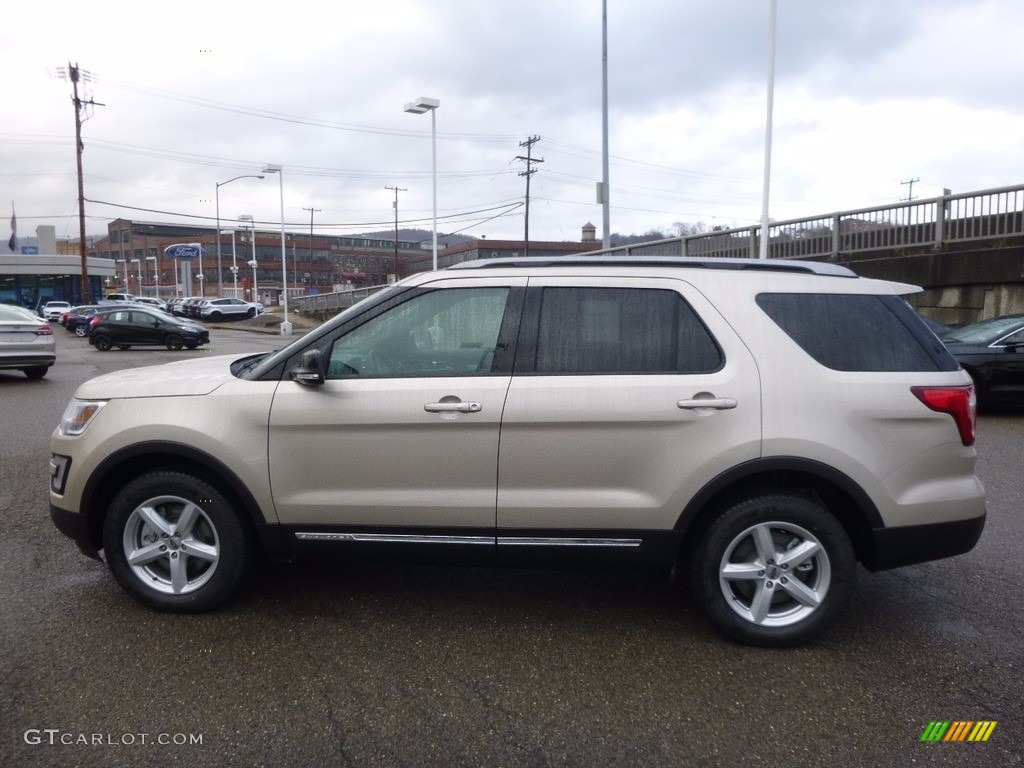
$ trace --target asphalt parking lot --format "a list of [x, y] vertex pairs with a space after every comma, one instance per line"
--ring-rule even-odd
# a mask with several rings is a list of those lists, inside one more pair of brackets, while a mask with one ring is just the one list
[[[58, 328], [58, 364], [43, 381], [30, 382], [18, 372], [0, 372], [0, 766], [755, 766], [1024, 765], [1024, 651], [1020, 597], [1024, 588], [1024, 414], [985, 414], [979, 424], [980, 473], [989, 491], [989, 524], [976, 550], [958, 558], [877, 574], [863, 572], [850, 610], [830, 633], [812, 647], [780, 651], [746, 648], [720, 637], [672, 583], [635, 575], [315, 563], [265, 567], [226, 609], [204, 616], [167, 616], [142, 609], [122, 593], [101, 564], [84, 557], [48, 520], [48, 437], [78, 383], [103, 371], [196, 356], [275, 348], [282, 337], [214, 328], [209, 351], [128, 350], [100, 353]], [[987, 742], [921, 742], [929, 722], [996, 721]]]

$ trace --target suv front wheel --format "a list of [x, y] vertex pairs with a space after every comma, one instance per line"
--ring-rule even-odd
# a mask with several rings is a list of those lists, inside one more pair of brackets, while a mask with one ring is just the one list
[[856, 575], [856, 561], [851, 541], [841, 524], [817, 501], [797, 495], [764, 495], [743, 500], [726, 509], [710, 526], [698, 548], [691, 573], [695, 592], [700, 596], [713, 623], [728, 635], [743, 643], [768, 647], [788, 647], [809, 642], [826, 630], [842, 612], [852, 592]]
[[237, 511], [217, 489], [203, 480], [181, 472], [157, 471], [140, 476], [125, 486], [114, 498], [104, 524], [103, 541], [107, 561], [116, 580], [137, 601], [154, 609], [173, 612], [201, 612], [215, 608], [231, 596], [246, 575], [253, 548]]

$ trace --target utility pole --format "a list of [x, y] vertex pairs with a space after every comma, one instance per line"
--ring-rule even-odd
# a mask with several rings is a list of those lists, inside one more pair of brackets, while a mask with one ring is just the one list
[[[315, 212], [322, 212], [322, 209], [316, 209], [311, 207], [302, 209], [310, 212], [310, 233], [309, 256], [309, 270], [312, 275], [313, 251], [313, 216]], [[298, 282], [298, 278], [297, 261], [295, 266], [296, 270], [296, 282]]]
[[526, 177], [525, 217], [524, 245], [524, 256], [529, 257], [529, 217], [530, 195], [530, 179], [537, 170], [531, 166], [536, 163], [543, 163], [544, 159], [536, 159], [532, 158], [532, 146], [540, 140], [540, 136], [533, 136], [518, 145], [527, 149], [527, 156], [517, 156], [516, 159], [526, 162], [526, 169], [517, 175]]
[[393, 204], [395, 224], [394, 252], [395, 282], [399, 280], [399, 256], [398, 252], [399, 248], [398, 242], [399, 240], [398, 217], [398, 193], [401, 191], [408, 191], [405, 188], [391, 187], [386, 186], [385, 189], [394, 191], [395, 197]]
[[913, 194], [913, 185], [921, 180], [916, 177], [907, 181], [902, 181], [900, 185], [908, 186], [908, 196], [905, 198], [900, 198], [901, 201], [906, 201], [908, 202], [914, 200], [915, 198]]
[[85, 106], [106, 106], [91, 99], [84, 101], [79, 98], [78, 87], [79, 81], [83, 79], [87, 81], [91, 80], [91, 74], [87, 71], [81, 70], [77, 64], [72, 66], [69, 62], [67, 71], [62, 68], [57, 69], [56, 74], [62, 79], [70, 79], [73, 87], [73, 94], [72, 99], [75, 110], [75, 127], [78, 192], [79, 224], [80, 236], [81, 282], [80, 287], [83, 302], [87, 303], [90, 299], [88, 283], [87, 248], [85, 230], [84, 195], [84, 188], [82, 155], [84, 148], [81, 136], [82, 121], [82, 111]]

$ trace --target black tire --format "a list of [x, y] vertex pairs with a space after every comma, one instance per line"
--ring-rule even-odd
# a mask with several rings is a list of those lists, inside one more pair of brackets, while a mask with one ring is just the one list
[[819, 502], [803, 496], [780, 494], [757, 496], [735, 503], [712, 521], [698, 545], [691, 566], [691, 588], [699, 596], [712, 622], [725, 634], [742, 643], [765, 647], [788, 647], [811, 642], [833, 624], [849, 601], [856, 579], [856, 559], [850, 539], [841, 524]]
[[83, 325], [76, 325], [74, 329], [75, 335], [79, 337], [84, 337], [88, 335], [88, 330], [87, 326]]
[[165, 343], [168, 350], [180, 350], [183, 345], [183, 338], [175, 334], [171, 334], [166, 337]]
[[[247, 575], [254, 552], [253, 540], [239, 513], [220, 491], [205, 481], [181, 472], [155, 471], [141, 476], [126, 485], [113, 499], [104, 523], [103, 542], [106, 558], [113, 575], [123, 589], [136, 600], [147, 607], [166, 612], [197, 613], [214, 609], [231, 597]], [[134, 562], [128, 563], [133, 552]]]
[[29, 379], [36, 380], [42, 379], [49, 370], [49, 366], [34, 366], [22, 369], [22, 371]]
[[247, 318], [251, 318], [255, 317], [256, 313], [256, 309], [254, 307], [250, 307], [247, 312], [246, 315]]
[[223, 316], [222, 313], [218, 311], [211, 312], [210, 320], [214, 322], [220, 322]]
[[93, 343], [97, 350], [105, 352], [110, 350], [112, 346], [112, 342], [109, 336], [101, 334], [94, 337]]

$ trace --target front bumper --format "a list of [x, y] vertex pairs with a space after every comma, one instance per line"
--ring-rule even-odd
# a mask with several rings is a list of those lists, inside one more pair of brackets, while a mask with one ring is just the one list
[[89, 533], [87, 522], [84, 516], [60, 508], [51, 503], [50, 508], [51, 520], [59, 531], [74, 541], [82, 553], [89, 557], [102, 562], [98, 548], [92, 543]]

